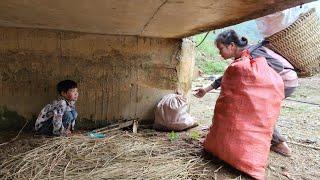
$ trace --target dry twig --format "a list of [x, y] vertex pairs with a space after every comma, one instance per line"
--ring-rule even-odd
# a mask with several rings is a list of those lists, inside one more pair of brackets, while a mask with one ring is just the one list
[[1, 143], [0, 146], [2, 146], [10, 143], [16, 140], [19, 136], [28, 123], [28, 121], [26, 121], [24, 125], [20, 130], [16, 136], [14, 138], [7, 142]]
[[309, 145], [307, 145], [300, 143], [292, 141], [288, 141], [288, 143], [301, 146], [304, 147], [313, 149], [318, 150], [320, 150], [320, 147], [313, 146]]

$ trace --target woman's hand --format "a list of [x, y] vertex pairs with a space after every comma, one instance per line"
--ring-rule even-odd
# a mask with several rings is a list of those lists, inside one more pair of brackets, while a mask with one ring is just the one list
[[193, 95], [196, 96], [198, 98], [202, 98], [205, 94], [213, 89], [213, 87], [214, 86], [210, 85], [209, 86], [205, 88], [200, 88], [195, 90], [196, 92], [197, 93]]
[[198, 98], [202, 98], [207, 92], [204, 88], [200, 88], [195, 90], [196, 92], [197, 93], [193, 95], [196, 96]]

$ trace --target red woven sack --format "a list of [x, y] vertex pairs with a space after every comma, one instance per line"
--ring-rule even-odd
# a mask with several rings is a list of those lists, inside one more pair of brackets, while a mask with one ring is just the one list
[[264, 179], [265, 174], [265, 170], [270, 149], [272, 135], [275, 124], [280, 112], [281, 102], [284, 97], [284, 88], [282, 79], [273, 69], [269, 67], [264, 57], [253, 59], [249, 56], [248, 51], [244, 51], [241, 58], [234, 61], [226, 70], [223, 77], [221, 87], [221, 92], [215, 106], [213, 121], [204, 143], [204, 148], [226, 162], [256, 179]]

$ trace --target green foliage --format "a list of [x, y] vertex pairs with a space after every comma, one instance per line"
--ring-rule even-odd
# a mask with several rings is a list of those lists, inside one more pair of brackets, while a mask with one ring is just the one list
[[194, 140], [199, 140], [201, 136], [201, 134], [197, 131], [192, 131], [189, 135], [190, 138]]
[[222, 74], [228, 65], [226, 61], [218, 60], [214, 61], [216, 60], [207, 60], [209, 61], [204, 61], [200, 63], [199, 63], [198, 67], [206, 74], [213, 74], [215, 73]]
[[[196, 48], [196, 64], [204, 73], [208, 74], [219, 73], [219, 74], [223, 73], [225, 69], [227, 66], [227, 62], [224, 61], [220, 56], [218, 50], [215, 46], [214, 44], [215, 34], [211, 32], [211, 33], [208, 34], [207, 38], [203, 41], [201, 45]], [[199, 44], [205, 36], [206, 33], [205, 33], [194, 36], [194, 38], [197, 44]]]
[[168, 138], [170, 141], [174, 141], [178, 139], [179, 138], [179, 134], [173, 131], [168, 134]]
[[298, 105], [293, 107], [289, 106], [283, 106], [281, 109], [281, 113], [284, 114], [300, 113], [304, 113], [313, 112], [314, 110], [313, 111], [314, 107], [313, 106], [309, 107], [311, 106], [304, 104], [300, 104]]

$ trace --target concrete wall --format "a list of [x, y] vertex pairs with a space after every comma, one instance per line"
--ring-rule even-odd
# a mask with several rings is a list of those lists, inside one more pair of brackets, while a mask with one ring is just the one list
[[147, 120], [153, 120], [153, 108], [163, 95], [181, 88], [186, 94], [191, 86], [191, 79], [194, 63], [194, 45], [191, 41], [176, 39], [162, 39], [140, 38], [133, 36], [115, 36], [33, 29], [7, 28], [1, 27], [0, 33], [0, 129], [16, 128], [21, 126], [24, 120], [35, 119], [41, 108], [46, 104], [54, 99], [56, 94], [55, 86], [60, 80], [71, 79], [78, 82], [80, 95], [77, 106], [79, 112], [78, 127], [84, 127], [91, 128], [101, 126], [117, 120], [136, 118]]

